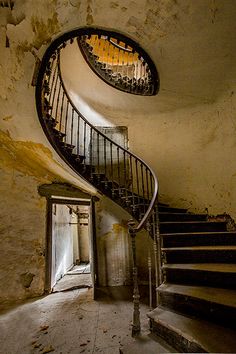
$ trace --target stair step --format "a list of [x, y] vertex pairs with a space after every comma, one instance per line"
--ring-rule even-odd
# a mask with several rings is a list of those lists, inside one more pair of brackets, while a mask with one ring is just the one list
[[126, 192], [127, 192], [127, 189], [123, 187], [119, 187], [117, 188], [113, 188], [113, 193], [120, 196], [122, 198], [124, 197]]
[[235, 319], [236, 313], [236, 290], [210, 287], [182, 285], [177, 284], [163, 283], [158, 289], [160, 305], [173, 310], [179, 313], [187, 314], [193, 316], [218, 323], [227, 327], [236, 327]]
[[114, 182], [107, 180], [103, 180], [102, 179], [101, 184], [105, 186], [103, 187], [107, 189], [112, 189], [113, 184]]
[[96, 182], [99, 183], [104, 180], [106, 179], [105, 175], [104, 173], [92, 172], [91, 175], [91, 180], [96, 183]]
[[199, 214], [181, 213], [177, 213], [163, 212], [159, 212], [159, 220], [162, 222], [171, 221], [169, 222], [178, 221], [206, 221], [207, 217], [207, 215], [205, 214]]
[[197, 263], [195, 264], [167, 264], [163, 265], [163, 269], [165, 272], [166, 277], [166, 281], [169, 283], [181, 284], [200, 285], [211, 287], [227, 288], [236, 289], [236, 264], [212, 263]]
[[48, 125], [52, 128], [55, 128], [57, 126], [58, 122], [55, 118], [53, 118], [48, 112], [45, 117], [45, 120], [47, 124]]
[[84, 178], [88, 179], [89, 181], [92, 172], [94, 172], [96, 168], [94, 165], [79, 164], [77, 167], [79, 171], [80, 174], [84, 176]]
[[60, 142], [60, 144], [63, 150], [64, 150], [71, 155], [73, 150], [74, 150], [75, 146], [65, 142]]
[[235, 331], [209, 322], [184, 316], [159, 307], [147, 314], [150, 320], [151, 331], [165, 340], [179, 352], [185, 352], [195, 353], [199, 352], [220, 353], [235, 353], [236, 341]]
[[219, 259], [223, 263], [236, 263], [236, 245], [231, 245], [229, 246], [202, 246], [182, 247], [162, 248], [162, 252], [165, 252], [166, 263], [172, 263], [172, 264], [176, 263], [180, 264], [181, 263], [202, 263], [206, 262], [213, 263], [219, 263]]
[[62, 141], [62, 140], [66, 135], [66, 134], [60, 131], [55, 128], [52, 129], [54, 136], [56, 136], [56, 138], [60, 140], [61, 143]]
[[159, 205], [158, 204], [158, 208], [159, 212], [174, 213], [183, 213], [187, 212], [187, 209], [181, 208], [176, 208], [167, 206]]
[[199, 245], [222, 245], [227, 244], [236, 245], [236, 232], [197, 232], [193, 233], [178, 233], [162, 234], [163, 240], [163, 246], [166, 247], [190, 246]]
[[220, 231], [227, 231], [226, 228], [226, 222], [222, 221], [183, 221], [181, 222], [161, 222], [160, 225], [160, 232], [163, 233], [175, 233], [179, 232], [183, 233], [189, 232], [193, 232]]
[[85, 158], [86, 157], [82, 155], [72, 154], [72, 157], [76, 162], [81, 163], [84, 161]]

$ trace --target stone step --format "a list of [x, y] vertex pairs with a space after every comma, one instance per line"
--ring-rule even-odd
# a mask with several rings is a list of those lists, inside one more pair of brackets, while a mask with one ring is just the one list
[[196, 285], [201, 285], [211, 287], [227, 288], [236, 289], [236, 264], [212, 263], [198, 263], [194, 264], [166, 264], [162, 267], [165, 272], [166, 278], [167, 283], [183, 284]]
[[178, 263], [202, 263], [206, 262], [213, 263], [219, 263], [219, 259], [223, 263], [236, 263], [236, 246], [232, 245], [233, 246], [200, 246], [182, 247], [162, 248], [162, 252], [165, 252], [166, 263], [173, 263], [171, 264]]
[[178, 221], [174, 222], [161, 222], [160, 225], [160, 232], [163, 233], [176, 233], [181, 232], [179, 233], [195, 232], [199, 232], [220, 231], [227, 231], [226, 228], [226, 222], [222, 221], [182, 221], [176, 222]]
[[163, 240], [163, 247], [193, 246], [197, 245], [201, 246], [208, 245], [226, 245], [224, 244], [236, 245], [236, 232], [197, 232], [193, 233], [176, 233], [162, 234]]
[[151, 331], [165, 340], [179, 352], [200, 353], [206, 352], [213, 353], [235, 353], [236, 341], [235, 331], [209, 322], [184, 316], [159, 307], [147, 314], [149, 315]]
[[207, 215], [205, 214], [199, 214], [183, 213], [179, 213], [163, 212], [159, 212], [159, 220], [162, 222], [171, 221], [169, 222], [180, 221], [206, 221], [207, 217]]
[[216, 288], [200, 286], [194, 286], [174, 284], [167, 283], [163, 283], [158, 289], [160, 305], [167, 308], [175, 311], [179, 313], [185, 314], [204, 319], [208, 321], [212, 321], [221, 325], [228, 327], [236, 328], [235, 318], [236, 314], [236, 290], [220, 288]]

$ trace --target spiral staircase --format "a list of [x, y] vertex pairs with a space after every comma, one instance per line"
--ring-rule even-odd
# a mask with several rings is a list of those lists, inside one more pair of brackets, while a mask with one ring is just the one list
[[[150, 331], [163, 338], [175, 349], [182, 352], [235, 352], [236, 344], [235, 336], [236, 300], [236, 232], [229, 229], [227, 220], [210, 219], [207, 214], [193, 214], [184, 209], [174, 208], [165, 204], [158, 203], [158, 181], [152, 169], [142, 159], [110, 139], [96, 128], [80, 112], [71, 100], [63, 81], [60, 65], [60, 52], [75, 39], [83, 46], [86, 61], [91, 60], [99, 76], [108, 81], [115, 87], [126, 92], [149, 95], [157, 93], [158, 84], [150, 78], [150, 71], [148, 67], [144, 80], [127, 79], [115, 74], [110, 68], [106, 72], [106, 67], [93, 52], [90, 44], [86, 43], [85, 37], [87, 29], [68, 33], [54, 41], [47, 50], [42, 60], [36, 86], [36, 98], [38, 114], [43, 129], [48, 139], [61, 158], [77, 173], [94, 186], [103, 194], [112, 199], [130, 214], [129, 232], [132, 242], [133, 268], [133, 301], [134, 305], [132, 335], [136, 337], [140, 332], [139, 307], [138, 266], [136, 256], [136, 234], [143, 229], [146, 229], [153, 246], [152, 253], [148, 255], [149, 306], [154, 309], [147, 315], [150, 319]], [[89, 30], [91, 35], [96, 30]], [[141, 49], [136, 44], [136, 51]], [[135, 45], [131, 40], [130, 47]], [[150, 68], [153, 64], [149, 60]], [[127, 39], [122, 38], [122, 43]]]

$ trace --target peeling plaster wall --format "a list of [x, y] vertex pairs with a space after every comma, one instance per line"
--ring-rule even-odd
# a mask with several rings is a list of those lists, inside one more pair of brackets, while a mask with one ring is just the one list
[[31, 50], [41, 49], [38, 53], [39, 57], [45, 51], [45, 44], [49, 43], [53, 35], [62, 30], [57, 18], [56, 1], [43, 1], [16, 1], [13, 11], [6, 9], [0, 8], [0, 152], [0, 188], [1, 192], [0, 205], [0, 274], [1, 281], [0, 296], [0, 304], [43, 294], [44, 290], [45, 266], [46, 204], [45, 198], [40, 197], [37, 190], [41, 184], [56, 182], [66, 182], [95, 195], [96, 191], [91, 186], [77, 176], [55, 153], [44, 135], [37, 116], [35, 104], [34, 89], [31, 84], [35, 60]]
[[[159, 179], [160, 187], [160, 195], [162, 200], [175, 206], [185, 207], [193, 211], [207, 211], [212, 215], [228, 213], [236, 220], [236, 185], [235, 181], [236, 165], [236, 142], [235, 138], [236, 128], [236, 103], [235, 90], [231, 89], [215, 103], [210, 105], [199, 105], [190, 109], [184, 109], [170, 113], [160, 114], [156, 117], [148, 117], [144, 120], [138, 119], [130, 130], [130, 148], [135, 151], [152, 165]], [[139, 144], [136, 138], [141, 124], [142, 128], [143, 144]], [[155, 145], [155, 149], [150, 147]]]
[[98, 261], [99, 283], [103, 286], [114, 286], [130, 284], [132, 271], [131, 265], [130, 242], [128, 234], [127, 223], [130, 218], [130, 215], [112, 201], [105, 197], [96, 204], [97, 247], [98, 251]]
[[[85, 182], [77, 177], [54, 152], [43, 133], [38, 120], [34, 100], [34, 89], [31, 85], [35, 59], [34, 53], [41, 58], [49, 42], [61, 33], [85, 25], [101, 26], [122, 32], [129, 35], [143, 46], [157, 64], [161, 80], [161, 90], [159, 95], [148, 100], [141, 97], [137, 105], [137, 98], [120, 93], [110, 101], [108, 95], [91, 95], [91, 88], [84, 83], [84, 99], [88, 106], [114, 124], [128, 126], [131, 149], [152, 164], [159, 177], [162, 197], [168, 202], [198, 210], [208, 208], [211, 213], [229, 212], [232, 216], [236, 217], [235, 198], [235, 100], [234, 87], [236, 68], [235, 20], [236, 16], [235, 0], [128, 0], [113, 1], [103, 0], [16, 0], [12, 11], [0, 8], [0, 91], [1, 205], [0, 272], [1, 280], [0, 301], [21, 299], [43, 293], [44, 274], [45, 222], [46, 204], [44, 198], [39, 197], [37, 189], [40, 184], [65, 181], [94, 194], [95, 190]], [[126, 241], [127, 235], [123, 227], [111, 225], [121, 225], [120, 220], [111, 218], [108, 212], [107, 231], [99, 231], [100, 242], [108, 232], [117, 242]], [[110, 284], [119, 284], [130, 280], [124, 269], [116, 264], [109, 273], [100, 275]], [[102, 93], [98, 85], [96, 91]], [[110, 235], [104, 245], [111, 240]], [[102, 250], [100, 255], [104, 261]]]
[[[131, 216], [119, 206], [109, 199], [104, 196], [96, 205], [97, 244], [98, 252], [98, 266], [99, 284], [102, 286], [115, 286], [132, 284], [132, 257], [131, 242], [127, 226]], [[146, 231], [143, 231], [136, 236], [136, 244], [138, 271], [139, 280], [142, 282], [147, 282], [148, 278], [147, 271], [148, 254], [149, 244], [153, 251], [152, 243], [149, 239]]]

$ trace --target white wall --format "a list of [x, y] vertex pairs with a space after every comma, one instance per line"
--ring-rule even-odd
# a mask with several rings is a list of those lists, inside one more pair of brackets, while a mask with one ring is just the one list
[[72, 222], [72, 219], [69, 208], [65, 205], [61, 205], [57, 204], [55, 209], [55, 204], [53, 205], [52, 226], [52, 265], [51, 286], [55, 285], [55, 284], [73, 265], [73, 229], [69, 223]]

